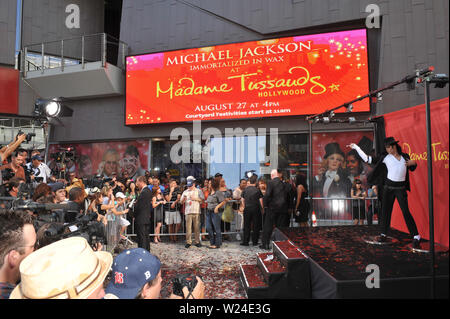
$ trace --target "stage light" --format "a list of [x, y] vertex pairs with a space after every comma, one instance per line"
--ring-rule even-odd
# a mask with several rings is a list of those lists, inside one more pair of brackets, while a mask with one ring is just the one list
[[73, 110], [68, 107], [64, 105], [57, 99], [37, 99], [34, 106], [33, 115], [40, 118], [46, 118], [69, 117], [73, 115]]
[[335, 112], [333, 111], [331, 111], [329, 115], [331, 119], [332, 118], [335, 116]]
[[382, 101], [383, 99], [383, 94], [384, 93], [381, 92], [377, 93], [377, 97], [378, 101]]
[[349, 117], [348, 120], [349, 120], [349, 124], [352, 124], [356, 122], [356, 118], [354, 117]]
[[431, 83], [435, 83], [435, 88], [444, 88], [447, 84], [449, 82], [449, 78], [448, 75], [444, 74], [437, 74], [432, 78]]
[[353, 111], [353, 104], [349, 104], [348, 106], [347, 104], [347, 111], [345, 112], [350, 113]]
[[59, 114], [61, 110], [61, 106], [58, 102], [54, 101], [51, 101], [47, 103], [45, 107], [45, 112], [48, 117], [57, 117]]
[[330, 118], [328, 117], [323, 117], [323, 123], [325, 124], [329, 124], [330, 122]]
[[320, 118], [319, 117], [315, 117], [314, 119], [314, 123], [316, 123], [320, 122]]

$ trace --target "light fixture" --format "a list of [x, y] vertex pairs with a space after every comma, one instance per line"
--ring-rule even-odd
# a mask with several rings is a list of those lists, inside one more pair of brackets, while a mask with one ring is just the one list
[[315, 117], [314, 119], [314, 123], [316, 123], [320, 122], [320, 118], [319, 117]]
[[382, 101], [383, 99], [383, 93], [382, 92], [378, 92], [377, 95], [377, 99], [378, 101]]
[[349, 120], [349, 124], [352, 124], [356, 122], [356, 118], [354, 117], [349, 117], [348, 120]]
[[431, 83], [435, 83], [435, 88], [444, 88], [447, 84], [449, 82], [449, 78], [448, 75], [444, 74], [437, 74], [431, 79]]
[[61, 104], [56, 101], [49, 101], [45, 106], [45, 112], [48, 117], [56, 117], [60, 114], [61, 110]]
[[330, 118], [328, 117], [323, 117], [323, 123], [325, 124], [329, 124], [330, 122]]
[[329, 115], [331, 119], [332, 118], [335, 116], [335, 112], [333, 111], [331, 111]]
[[353, 104], [348, 104], [347, 107], [346, 113], [347, 111], [347, 113], [351, 113], [353, 110]]
[[33, 115], [39, 118], [50, 118], [65, 117], [69, 117], [73, 115], [73, 110], [66, 106], [62, 104], [59, 99], [53, 98], [55, 99], [37, 99], [34, 106]]

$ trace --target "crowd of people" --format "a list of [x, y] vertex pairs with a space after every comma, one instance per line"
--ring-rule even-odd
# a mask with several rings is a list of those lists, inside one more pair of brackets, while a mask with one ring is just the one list
[[[233, 222], [237, 239], [242, 246], [257, 245], [262, 249], [268, 250], [274, 227], [289, 227], [292, 216], [300, 226], [308, 226], [310, 207], [306, 177], [299, 172], [294, 179], [284, 176], [281, 170], [272, 170], [268, 180], [251, 173], [244, 177], [234, 190], [228, 188], [223, 174], [217, 173], [212, 177], [202, 180], [189, 176], [181, 182], [168, 174], [160, 177], [152, 175], [147, 171], [133, 179], [125, 177], [119, 178], [114, 171], [97, 186], [86, 187], [82, 179], [74, 172], [70, 172], [65, 180], [53, 175], [43, 161], [39, 151], [32, 151], [27, 162], [29, 152], [18, 148], [25, 138], [21, 133], [12, 143], [0, 149], [2, 194], [0, 202], [0, 298], [158, 298], [161, 288], [161, 264], [157, 257], [151, 254], [151, 245], [162, 242], [162, 227], [167, 225], [169, 242], [176, 242], [181, 234], [185, 235], [185, 248], [202, 247], [202, 241], [209, 241], [208, 249], [220, 249]], [[109, 252], [105, 252], [100, 241], [94, 245], [82, 237], [56, 238], [49, 236], [54, 223], [38, 224], [39, 212], [32, 209], [18, 208], [11, 204], [27, 198], [31, 199], [33, 203], [62, 205], [67, 213], [59, 224], [66, 225], [80, 216], [93, 216], [97, 223], [105, 226], [114, 220], [120, 225], [119, 236], [126, 241], [127, 228], [133, 223], [138, 248], [125, 250], [113, 258]], [[403, 212], [416, 246], [420, 238], [404, 198], [408, 185], [408, 170], [414, 170], [417, 164], [402, 153], [396, 141], [392, 139], [386, 141], [386, 148], [390, 153], [381, 158], [386, 167], [388, 186], [383, 188], [383, 212], [384, 220], [381, 240], [386, 240], [393, 202], [397, 198], [401, 203]], [[350, 190], [351, 196], [358, 207], [365, 206], [364, 198], [378, 196], [378, 181], [372, 180], [373, 187], [366, 191], [359, 178], [354, 178]], [[183, 289], [181, 296], [172, 294], [172, 298], [203, 298], [205, 287], [200, 277], [195, 277], [197, 283], [194, 290]], [[42, 261], [41, 254], [52, 257], [52, 265], [34, 276]], [[330, 161], [330, 167], [339, 166], [334, 164], [337, 148], [328, 145], [326, 159]], [[350, 144], [351, 148], [366, 162], [372, 163], [372, 157], [365, 154], [357, 144]], [[354, 219], [359, 223], [364, 218], [359, 211], [353, 210]], [[332, 183], [325, 183], [328, 193], [332, 188]], [[107, 274], [112, 267], [111, 279], [107, 281]], [[401, 166], [391, 158], [400, 159]]]

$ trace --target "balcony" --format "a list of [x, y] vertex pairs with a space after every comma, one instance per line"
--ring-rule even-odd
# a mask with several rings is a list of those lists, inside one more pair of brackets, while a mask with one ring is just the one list
[[89, 35], [55, 41], [28, 45], [24, 47], [22, 52], [21, 67], [23, 79], [43, 98], [53, 98], [57, 97], [71, 99], [81, 99], [98, 97], [119, 96], [124, 95], [125, 73], [125, 57], [128, 53], [128, 44], [104, 33]]

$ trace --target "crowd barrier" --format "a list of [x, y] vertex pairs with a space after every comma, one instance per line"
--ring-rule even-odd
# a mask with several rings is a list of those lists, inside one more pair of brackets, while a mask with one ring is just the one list
[[[377, 198], [356, 199], [350, 198], [332, 198], [314, 197], [306, 199], [310, 202], [309, 222], [312, 227], [312, 215], [314, 214], [317, 221], [317, 226], [349, 225], [354, 223], [355, 219], [363, 221], [364, 224], [372, 225], [378, 223], [378, 218], [380, 211], [380, 206]], [[173, 236], [177, 236], [177, 240], [184, 243], [186, 236], [186, 230], [184, 210], [183, 205], [178, 204], [175, 209], [179, 215], [178, 231], [174, 232], [169, 232], [169, 224], [166, 223], [167, 211], [164, 210], [159, 236], [162, 237]], [[106, 226], [107, 242], [106, 249], [110, 251], [120, 242], [120, 218], [108, 212], [107, 218], [108, 222]], [[234, 220], [230, 223], [224, 223], [222, 220], [222, 235], [227, 235], [230, 239], [240, 240], [243, 234], [243, 214], [234, 211]], [[125, 234], [125, 240], [131, 243], [129, 237], [136, 237], [134, 221], [131, 217], [126, 217], [130, 222], [130, 226], [127, 227]], [[201, 224], [200, 231], [201, 237], [207, 235], [205, 216], [206, 216], [206, 208], [201, 208]], [[289, 218], [289, 227], [296, 227], [300, 225], [295, 221], [292, 211]], [[149, 236], [156, 236], [155, 231], [157, 224], [153, 217], [153, 223], [150, 228]], [[228, 205], [232, 205], [235, 200], [228, 202]], [[262, 218], [261, 226], [263, 224], [264, 215]]]

